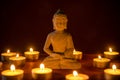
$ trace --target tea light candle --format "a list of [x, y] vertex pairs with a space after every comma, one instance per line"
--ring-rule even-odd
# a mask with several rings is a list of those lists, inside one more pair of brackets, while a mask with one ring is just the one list
[[120, 69], [117, 69], [116, 65], [112, 65], [112, 69], [105, 69], [104, 72], [106, 80], [120, 80]]
[[20, 69], [15, 69], [15, 67], [16, 66], [12, 65], [10, 66], [10, 70], [6, 70], [2, 71], [1, 75], [2, 73], [2, 80], [22, 80], [23, 79], [23, 75], [24, 71]]
[[109, 66], [110, 59], [104, 58], [103, 58], [99, 55], [98, 54], [98, 58], [94, 58], [93, 61], [93, 65], [98, 68], [105, 68]]
[[45, 69], [44, 64], [40, 64], [40, 68], [36, 68], [32, 69], [32, 75], [33, 79], [39, 79], [46, 80], [50, 80], [50, 79], [52, 75], [52, 69], [48, 68], [46, 68]]
[[82, 52], [74, 50], [73, 53], [74, 58], [80, 60], [82, 59]]
[[39, 51], [33, 51], [32, 47], [31, 49], [30, 47], [30, 51], [27, 51], [23, 54], [25, 54], [26, 59], [31, 60], [38, 60], [39, 56]]
[[73, 74], [70, 74], [66, 75], [66, 80], [88, 80], [89, 78], [89, 76], [85, 74], [78, 74], [77, 71], [73, 71]]
[[1, 60], [7, 62], [9, 61], [9, 58], [15, 56], [17, 54], [14, 52], [10, 52], [10, 50], [7, 50], [7, 52], [1, 54]]
[[109, 51], [105, 51], [104, 54], [105, 57], [110, 59], [114, 59], [118, 57], [119, 53], [119, 52], [112, 51], [112, 48], [109, 48]]
[[20, 56], [18, 55], [20, 54], [16, 54], [16, 57], [10, 57], [9, 59], [12, 64], [15, 64], [16, 67], [21, 67], [25, 65], [25, 63], [26, 57]]

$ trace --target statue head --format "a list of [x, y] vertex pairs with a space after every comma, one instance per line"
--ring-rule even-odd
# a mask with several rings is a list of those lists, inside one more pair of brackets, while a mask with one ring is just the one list
[[64, 12], [59, 9], [53, 16], [53, 21], [52, 19], [53, 23], [53, 29], [58, 30], [62, 30], [67, 29], [67, 24], [68, 20], [66, 14], [64, 14]]

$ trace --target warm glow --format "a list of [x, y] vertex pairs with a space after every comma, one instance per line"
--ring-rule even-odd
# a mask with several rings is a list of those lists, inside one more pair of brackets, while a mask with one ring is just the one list
[[33, 50], [34, 49], [30, 48], [30, 52], [33, 52]]
[[10, 50], [8, 48], [7, 53], [10, 53]]
[[115, 71], [117, 67], [115, 66], [117, 65], [112, 65], [112, 69]]
[[75, 76], [79, 76], [78, 75], [77, 71], [73, 71], [73, 75]]
[[112, 48], [109, 48], [109, 51], [112, 52]]
[[75, 50], [75, 48], [73, 52], [77, 51]]
[[102, 58], [99, 54], [98, 57], [100, 60]]
[[15, 66], [12, 64], [10, 67], [11, 72], [12, 71], [15, 71]]
[[19, 54], [16, 54], [16, 57], [19, 57]]
[[74, 55], [76, 51], [76, 50], [74, 48], [73, 53]]
[[40, 65], [40, 69], [43, 70], [44, 68], [44, 64], [41, 63]]

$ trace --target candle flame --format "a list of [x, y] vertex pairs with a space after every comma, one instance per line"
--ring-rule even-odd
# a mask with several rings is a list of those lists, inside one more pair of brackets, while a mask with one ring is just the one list
[[77, 51], [75, 50], [75, 48], [73, 52]]
[[76, 50], [74, 48], [73, 53], [74, 55], [76, 51]]
[[99, 54], [98, 57], [100, 60], [102, 58]]
[[30, 52], [33, 52], [33, 48], [30, 48]]
[[40, 65], [40, 69], [43, 70], [44, 68], [44, 64], [41, 63]]
[[109, 51], [112, 52], [112, 48], [109, 48]]
[[73, 75], [75, 76], [79, 76], [78, 75], [77, 71], [73, 71]]
[[112, 65], [112, 69], [115, 71], [117, 69], [116, 65]]
[[10, 50], [8, 48], [7, 53], [10, 53]]
[[15, 66], [13, 64], [10, 66], [10, 70], [14, 72], [15, 70]]
[[16, 54], [16, 57], [19, 57], [19, 54]]

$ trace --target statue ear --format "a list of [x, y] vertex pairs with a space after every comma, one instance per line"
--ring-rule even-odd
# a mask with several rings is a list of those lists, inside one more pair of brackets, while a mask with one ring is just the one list
[[54, 22], [54, 18], [53, 17], [52, 22]]

